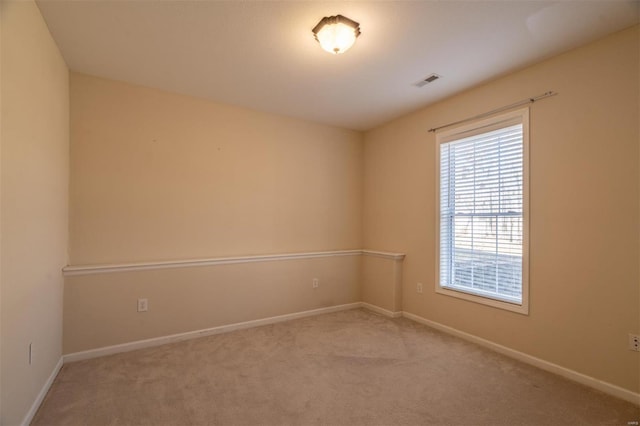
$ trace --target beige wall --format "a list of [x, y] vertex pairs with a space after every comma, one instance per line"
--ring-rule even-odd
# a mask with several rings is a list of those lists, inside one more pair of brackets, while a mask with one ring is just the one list
[[[639, 304], [639, 205], [639, 142], [638, 31], [636, 27], [481, 86], [370, 131], [365, 136], [364, 246], [406, 253], [403, 271], [403, 310], [622, 387], [638, 393], [638, 354], [627, 349], [627, 333], [638, 332]], [[530, 207], [530, 316], [525, 316], [434, 293], [435, 255], [434, 134], [426, 132], [430, 128], [549, 91], [559, 91], [558, 96], [537, 103], [531, 108]], [[416, 282], [425, 283], [425, 294], [416, 294]]]
[[108, 263], [357, 248], [361, 248], [362, 166], [362, 137], [359, 133], [210, 102], [198, 99], [79, 74], [71, 73], [71, 200], [70, 256], [72, 264]]
[[[1, 5], [2, 20], [1, 75], [2, 122], [1, 137], [1, 317], [1, 368], [2, 410], [0, 422], [4, 425], [20, 424], [60, 359], [62, 351], [62, 300], [63, 286], [61, 269], [67, 262], [68, 208], [68, 70], [34, 2], [30, 1], [3, 1]], [[28, 364], [28, 344], [33, 343], [33, 362]]]
[[[66, 277], [65, 286], [64, 353], [71, 353], [123, 343], [204, 329], [356, 302], [360, 301], [359, 287], [360, 255], [288, 260], [116, 273]], [[141, 313], [136, 312], [136, 299], [145, 296], [149, 301], [149, 312]], [[319, 278], [319, 287], [312, 288], [312, 278]]]
[[361, 263], [361, 292], [362, 302], [382, 308], [391, 313], [398, 314], [402, 312], [402, 259], [395, 259], [373, 255], [363, 255]]
[[[352, 249], [361, 249], [362, 191], [362, 133], [354, 132], [93, 77], [72, 72], [70, 81], [71, 119], [70, 264], [75, 265], [169, 260]], [[359, 301], [359, 255], [336, 258], [326, 258], [68, 277], [65, 284], [64, 353], [72, 352], [260, 318]], [[136, 298], [149, 298], [150, 312], [136, 313]], [[312, 278], [320, 278], [320, 288], [312, 289]]]

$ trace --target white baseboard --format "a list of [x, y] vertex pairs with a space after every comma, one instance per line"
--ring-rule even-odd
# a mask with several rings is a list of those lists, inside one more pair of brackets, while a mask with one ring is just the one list
[[53, 370], [32, 404], [29, 410], [25, 416], [21, 424], [23, 426], [28, 426], [33, 419], [55, 379], [63, 365], [63, 358], [61, 357], [58, 361]]
[[380, 307], [376, 305], [370, 304], [365, 302], [361, 302], [362, 307], [372, 311], [391, 318], [397, 318], [402, 316], [403, 312], [394, 312]]
[[558, 375], [637, 405], [640, 405], [640, 394], [631, 391], [618, 386], [595, 378], [561, 366], [493, 342], [422, 317], [408, 312], [402, 312], [402, 316], [409, 319], [482, 346], [541, 369]]
[[151, 347], [207, 336], [265, 325], [277, 323], [300, 318], [345, 310], [354, 309], [362, 306], [361, 302], [346, 304], [321, 308], [289, 314], [237, 323], [210, 328], [137, 341], [67, 354], [63, 356], [64, 363], [78, 361]]
[[527, 354], [422, 317], [408, 312], [395, 312], [364, 302], [352, 303], [322, 308], [221, 326], [121, 344], [68, 354], [63, 356], [30, 409], [22, 424], [27, 426], [35, 414], [63, 363], [72, 362], [171, 343], [265, 325], [311, 316], [352, 309], [361, 307], [391, 318], [403, 317], [485, 347], [515, 359], [590, 387], [613, 396], [635, 404], [640, 405], [640, 394]]

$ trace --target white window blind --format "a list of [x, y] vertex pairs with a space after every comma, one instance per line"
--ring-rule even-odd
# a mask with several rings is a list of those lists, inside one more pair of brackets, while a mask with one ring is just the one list
[[439, 145], [440, 161], [439, 275], [440, 287], [516, 304], [522, 304], [523, 299], [524, 167], [523, 123], [519, 120], [511, 120], [464, 133], [462, 137], [449, 136]]

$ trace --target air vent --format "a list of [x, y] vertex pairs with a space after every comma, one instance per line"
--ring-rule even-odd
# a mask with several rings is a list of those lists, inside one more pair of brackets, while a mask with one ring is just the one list
[[413, 85], [420, 88], [441, 78], [441, 76], [436, 74], [431, 74], [422, 80], [415, 83]]

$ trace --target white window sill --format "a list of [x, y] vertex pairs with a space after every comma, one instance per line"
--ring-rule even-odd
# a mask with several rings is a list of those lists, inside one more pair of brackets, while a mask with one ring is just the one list
[[460, 290], [442, 287], [436, 283], [436, 293], [445, 295], [473, 302], [525, 315], [529, 315], [529, 308], [526, 302], [528, 298], [523, 296], [523, 303], [521, 304], [504, 301], [488, 297], [481, 296]]

